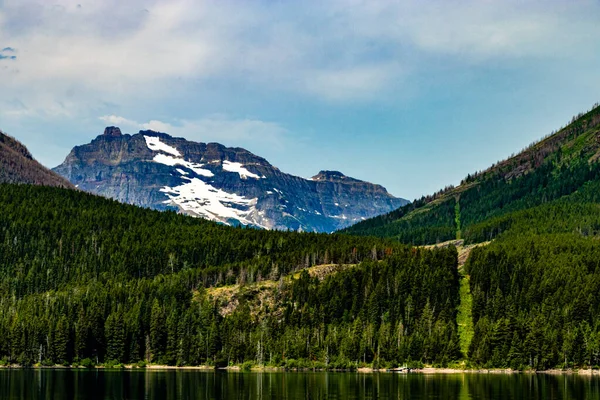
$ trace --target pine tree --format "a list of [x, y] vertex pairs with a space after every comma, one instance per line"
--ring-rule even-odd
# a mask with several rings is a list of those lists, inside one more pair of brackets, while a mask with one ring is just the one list
[[164, 312], [157, 299], [154, 299], [152, 306], [150, 320], [150, 332], [151, 362], [162, 362], [165, 351], [166, 338], [167, 334], [165, 324]]
[[180, 317], [179, 311], [176, 307], [172, 307], [172, 310], [168, 317], [166, 322], [167, 334], [167, 343], [165, 356], [165, 360], [168, 365], [175, 365], [177, 361], [177, 354], [179, 338], [178, 337], [178, 321]]
[[64, 364], [68, 363], [68, 358], [69, 334], [69, 326], [66, 318], [63, 314], [59, 319], [55, 326], [53, 338], [53, 347], [54, 361], [58, 364]]
[[119, 312], [112, 312], [106, 320], [105, 329], [105, 333], [107, 345], [106, 356], [107, 361], [125, 362], [125, 354], [126, 338], [124, 324], [122, 314]]

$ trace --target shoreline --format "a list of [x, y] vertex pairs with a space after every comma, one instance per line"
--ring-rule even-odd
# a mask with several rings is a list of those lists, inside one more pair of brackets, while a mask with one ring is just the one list
[[116, 370], [144, 370], [157, 371], [172, 370], [205, 371], [235, 372], [329, 372], [369, 374], [379, 373], [392, 374], [411, 374], [434, 375], [473, 374], [538, 374], [561, 375], [570, 375], [593, 376], [600, 375], [600, 369], [571, 369], [563, 370], [559, 369], [541, 370], [526, 370], [522, 371], [509, 369], [464, 369], [442, 368], [427, 367], [405, 371], [399, 371], [384, 369], [376, 369], [369, 367], [362, 367], [355, 370], [296, 369], [291, 369], [287, 370], [282, 367], [256, 367], [246, 371], [243, 371], [240, 366], [231, 366], [219, 368], [212, 366], [205, 365], [195, 366], [180, 366], [158, 365], [153, 364], [142, 367], [138, 367], [133, 364], [129, 364], [116, 368], [105, 367], [101, 365], [91, 367], [58, 365], [50, 366], [35, 365], [27, 367], [23, 367], [17, 364], [0, 366], [0, 370], [19, 370], [28, 369], [37, 370], [52, 369], [75, 370], [93, 370], [104, 369], [113, 371]]

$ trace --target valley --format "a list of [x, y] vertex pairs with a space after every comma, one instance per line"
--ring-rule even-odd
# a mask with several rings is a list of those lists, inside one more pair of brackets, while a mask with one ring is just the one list
[[[274, 179], [294, 180], [250, 153], [217, 145], [192, 144], [154, 131], [125, 136], [114, 127], [88, 145], [75, 149], [60, 169], [79, 185], [30, 185], [27, 173], [0, 184], [0, 332], [0, 364], [7, 366], [101, 366], [147, 365], [340, 370], [438, 367], [464, 369], [542, 370], [592, 368], [600, 362], [599, 242], [600, 226], [600, 170], [596, 155], [600, 146], [600, 108], [577, 116], [569, 125], [511, 158], [466, 178], [463, 183], [334, 233], [314, 233], [264, 229], [252, 216], [260, 202], [212, 186], [218, 179], [240, 185]], [[353, 196], [355, 188], [372, 188], [371, 184], [351, 179], [338, 172], [326, 171], [303, 183], [319, 190], [335, 189], [328, 201], [338, 208], [338, 196]], [[131, 171], [143, 171], [152, 191], [119, 192], [118, 201], [85, 192], [94, 186], [122, 190]], [[125, 204], [137, 196], [155, 199], [166, 207], [156, 210]], [[34, 162], [30, 154], [11, 141], [11, 152], [23, 155], [25, 167]], [[2, 176], [15, 176], [15, 168], [5, 162]], [[285, 196], [269, 182], [269, 196]], [[61, 179], [38, 165], [44, 172], [38, 176]], [[98, 167], [97, 172], [82, 166], [82, 160]], [[227, 224], [221, 218], [228, 215], [240, 223]], [[200, 218], [207, 212], [219, 218]], [[189, 155], [204, 152], [204, 158]]]

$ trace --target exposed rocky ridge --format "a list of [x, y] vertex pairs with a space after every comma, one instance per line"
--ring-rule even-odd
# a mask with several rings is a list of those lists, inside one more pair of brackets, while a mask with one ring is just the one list
[[20, 183], [62, 187], [69, 188], [73, 187], [67, 180], [39, 164], [24, 145], [12, 137], [7, 135], [0, 131], [0, 183]]
[[332, 171], [322, 170], [316, 175], [311, 178], [312, 180], [317, 181], [343, 182], [364, 182], [362, 181], [348, 177], [342, 173], [338, 171]]
[[62, 164], [53, 169], [81, 189], [128, 203], [161, 210], [174, 209], [190, 214], [230, 224], [239, 223], [272, 229], [286, 229], [328, 232], [347, 226], [353, 223], [397, 208], [408, 201], [393, 197], [381, 186], [347, 177], [338, 171], [322, 171], [310, 180], [283, 173], [263, 158], [241, 148], [229, 148], [217, 143], [198, 143], [152, 131], [141, 131], [135, 135], [123, 134], [117, 127], [108, 127], [104, 133], [85, 145], [75, 147]]

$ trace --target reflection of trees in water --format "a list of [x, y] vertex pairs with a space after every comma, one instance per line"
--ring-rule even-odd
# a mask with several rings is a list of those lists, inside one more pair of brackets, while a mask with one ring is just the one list
[[525, 399], [555, 400], [600, 398], [600, 376], [532, 374], [467, 374], [427, 375], [419, 374], [295, 372], [249, 373], [200, 371], [196, 370], [170, 370], [166, 371], [144, 370], [54, 370], [48, 369], [18, 370], [0, 369], [0, 398], [34, 400], [63, 398], [108, 399], [143, 399], [148, 400], [171, 399], [212, 399], [216, 400], [251, 399], [264, 400], [277, 399], [396, 399], [405, 400], [484, 399], [488, 400]]

